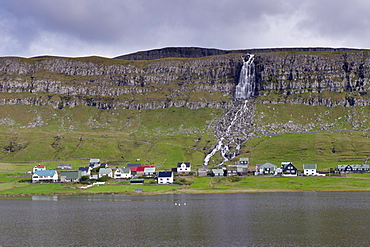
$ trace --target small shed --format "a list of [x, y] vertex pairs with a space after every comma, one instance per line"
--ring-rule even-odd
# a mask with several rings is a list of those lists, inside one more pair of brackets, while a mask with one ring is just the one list
[[72, 169], [72, 164], [58, 164], [57, 167], [57, 169]]
[[198, 176], [207, 176], [209, 169], [208, 170], [208, 165], [204, 165], [202, 166], [197, 168], [198, 174]]
[[130, 184], [144, 184], [144, 179], [130, 179]]
[[240, 158], [239, 161], [239, 165], [248, 165], [249, 163], [249, 158]]

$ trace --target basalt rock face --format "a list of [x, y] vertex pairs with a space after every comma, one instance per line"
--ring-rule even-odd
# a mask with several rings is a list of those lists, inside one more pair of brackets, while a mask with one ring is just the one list
[[176, 106], [185, 106], [193, 109], [202, 107], [227, 108], [240, 68], [240, 56], [226, 56], [222, 55], [196, 59], [167, 59], [148, 61], [140, 61], [136, 62], [92, 57], [92, 58], [71, 59], [65, 58], [36, 58], [32, 59], [10, 58], [0, 58], [0, 93], [13, 93], [6, 97], [1, 97], [0, 102], [4, 104], [12, 104], [17, 103], [41, 105], [50, 103], [58, 107], [71, 106], [82, 104], [105, 108], [123, 107], [133, 109], [152, 109]]
[[357, 51], [355, 52], [339, 52], [325, 53], [324, 55], [316, 54], [278, 54], [268, 53], [262, 54], [256, 58], [256, 68], [257, 84], [256, 94], [262, 96], [274, 94], [280, 97], [260, 97], [267, 103], [284, 103], [333, 106], [340, 105], [348, 106], [357, 105], [370, 105], [369, 98], [367, 94], [370, 89], [370, 61], [369, 52], [363, 51]]
[[[0, 58], [0, 104], [29, 104], [40, 105], [51, 104], [58, 109], [67, 106], [87, 105], [105, 109], [120, 107], [131, 109], [153, 109], [184, 106], [192, 109], [207, 107], [228, 109], [232, 105], [233, 96], [243, 61], [241, 56], [246, 53], [255, 53], [256, 82], [255, 93], [262, 103], [280, 103], [337, 106], [370, 105], [368, 93], [370, 86], [370, 57], [368, 51], [360, 50], [309, 48], [225, 51], [213, 49], [191, 48], [167, 48], [124, 56], [119, 59], [110, 59], [94, 57], [82, 58], [70, 58], [42, 57], [29, 59], [21, 58]], [[168, 58], [173, 55], [182, 58]], [[138, 60], [143, 58], [152, 60]]]

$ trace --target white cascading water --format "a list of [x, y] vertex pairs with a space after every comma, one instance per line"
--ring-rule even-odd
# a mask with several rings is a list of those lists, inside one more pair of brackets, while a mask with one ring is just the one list
[[254, 55], [249, 53], [247, 58], [243, 58], [243, 65], [240, 74], [238, 85], [236, 86], [235, 95], [235, 99], [240, 99], [245, 100], [253, 96], [254, 95], [255, 85], [255, 67], [253, 61], [254, 63]]
[[[237, 129], [240, 125], [240, 124], [246, 117], [245, 115], [252, 109], [248, 109], [248, 99], [254, 95], [255, 85], [255, 79], [254, 54], [248, 54], [247, 58], [243, 58], [243, 65], [241, 70], [239, 79], [234, 96], [235, 100], [244, 100], [244, 102], [240, 104], [240, 101], [235, 103], [233, 108], [223, 117], [227, 123], [223, 131], [219, 131], [217, 134], [218, 138], [218, 143], [210, 153], [205, 157], [204, 161], [204, 165], [208, 165], [211, 158], [219, 151], [220, 151], [223, 161], [219, 165], [219, 166], [224, 164], [224, 162], [235, 157], [240, 149], [240, 141], [235, 142], [233, 136], [232, 129], [235, 124]], [[236, 151], [230, 154], [230, 149], [229, 144], [231, 143], [236, 145]]]

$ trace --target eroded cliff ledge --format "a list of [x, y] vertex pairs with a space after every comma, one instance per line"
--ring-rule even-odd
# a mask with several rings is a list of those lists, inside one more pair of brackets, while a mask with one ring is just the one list
[[[335, 106], [370, 105], [369, 93], [370, 64], [369, 51], [363, 50], [312, 48], [244, 50], [232, 51], [225, 51], [213, 49], [193, 48], [168, 48], [140, 53], [140, 57], [154, 60], [139, 60], [138, 56], [130, 55], [119, 57], [121, 59], [110, 59], [97, 57], [75, 58], [42, 57], [29, 59], [8, 57], [0, 58], [0, 104], [26, 104], [41, 105], [52, 104], [55, 108], [71, 107], [82, 104], [105, 109], [113, 108], [150, 109], [185, 106], [192, 109], [204, 107], [227, 108], [232, 104], [232, 96], [237, 83], [242, 62], [241, 55], [250, 52], [255, 54], [256, 72], [256, 94], [263, 103], [284, 103]], [[176, 56], [181, 58], [171, 58], [167, 56]]]

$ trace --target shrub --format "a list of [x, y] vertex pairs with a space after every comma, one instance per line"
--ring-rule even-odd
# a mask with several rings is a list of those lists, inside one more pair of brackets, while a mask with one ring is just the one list
[[81, 178], [81, 182], [84, 182], [89, 180], [89, 176], [82, 176]]
[[23, 178], [25, 179], [21, 179], [17, 182], [22, 183], [32, 183], [32, 179], [28, 178]]
[[104, 176], [99, 178], [95, 181], [100, 182], [105, 182], [109, 180], [110, 178], [108, 176]]
[[242, 180], [242, 178], [238, 176], [230, 176], [229, 179], [231, 182], [238, 182], [238, 181]]
[[185, 179], [186, 178], [180, 177], [176, 177], [174, 180], [173, 184], [186, 185], [190, 185], [194, 183], [194, 181]]

